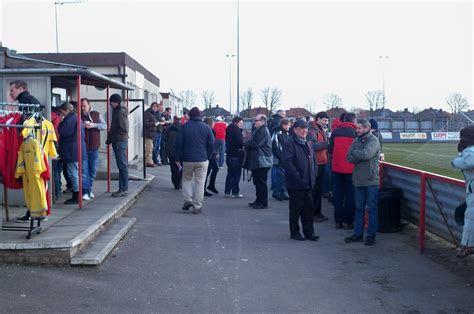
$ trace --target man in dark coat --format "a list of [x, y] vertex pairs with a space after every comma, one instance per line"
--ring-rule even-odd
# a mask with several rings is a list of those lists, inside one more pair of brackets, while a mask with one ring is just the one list
[[267, 177], [269, 169], [273, 166], [273, 160], [271, 144], [271, 137], [266, 124], [267, 118], [264, 114], [258, 114], [255, 119], [255, 130], [252, 134], [250, 140], [245, 143], [246, 155], [245, 168], [252, 171], [252, 179], [256, 189], [256, 200], [248, 205], [255, 209], [264, 209], [268, 207], [268, 196]]
[[240, 193], [239, 184], [242, 172], [243, 150], [243, 137], [242, 133], [243, 121], [242, 117], [234, 117], [231, 124], [226, 128], [225, 133], [226, 162], [227, 166], [227, 174], [225, 184], [225, 197], [239, 198], [244, 197]]
[[182, 190], [184, 201], [183, 210], [188, 210], [192, 207], [194, 215], [202, 212], [206, 176], [209, 162], [214, 146], [214, 135], [211, 128], [206, 124], [202, 120], [200, 111], [197, 107], [193, 107], [189, 112], [190, 120], [180, 130], [176, 141], [175, 154], [175, 164], [180, 168], [179, 161], [183, 164]]
[[173, 123], [164, 130], [162, 140], [164, 144], [164, 150], [165, 156], [169, 159], [169, 163], [171, 172], [171, 178], [174, 188], [177, 190], [181, 189], [182, 171], [182, 164], [176, 162], [175, 154], [176, 142], [177, 137], [182, 126], [181, 123], [181, 118], [176, 115], [173, 119]]
[[114, 197], [122, 197], [128, 195], [128, 168], [127, 153], [129, 125], [128, 118], [128, 111], [125, 105], [121, 104], [122, 100], [121, 96], [117, 94], [110, 95], [109, 101], [112, 108], [112, 119], [107, 139], [106, 144], [112, 144], [113, 149], [119, 171], [119, 190], [111, 194]]
[[154, 163], [152, 158], [154, 147], [154, 140], [156, 136], [157, 128], [157, 123], [156, 114], [155, 114], [158, 110], [158, 106], [156, 102], [153, 102], [150, 106], [144, 113], [143, 121], [144, 127], [143, 135], [145, 139], [145, 157], [146, 163], [145, 161], [147, 167], [155, 167], [155, 163]]
[[[28, 90], [28, 86], [26, 82], [22, 80], [15, 80], [9, 84], [9, 96], [14, 100], [18, 101], [18, 103], [23, 104], [40, 104], [40, 103], [34, 96], [30, 94]], [[19, 106], [19, 110], [21, 111], [23, 106]]]
[[280, 121], [280, 127], [275, 129], [272, 138], [272, 143], [273, 163], [272, 172], [275, 176], [274, 179], [273, 192], [272, 197], [279, 201], [288, 200], [289, 198], [285, 183], [285, 172], [281, 164], [281, 156], [284, 145], [289, 136], [289, 131], [291, 124], [290, 120], [285, 118]]
[[[310, 144], [306, 140], [308, 129], [307, 123], [303, 120], [297, 120], [293, 126], [294, 135], [287, 140], [283, 148], [281, 161], [285, 172], [286, 184], [290, 198], [289, 203], [289, 223], [291, 239], [298, 240], [306, 240], [316, 241], [320, 238], [314, 234], [313, 219], [314, 211], [311, 190], [316, 179], [317, 169], [317, 163], [314, 156], [314, 151]], [[301, 219], [304, 237], [300, 233], [299, 220]]]

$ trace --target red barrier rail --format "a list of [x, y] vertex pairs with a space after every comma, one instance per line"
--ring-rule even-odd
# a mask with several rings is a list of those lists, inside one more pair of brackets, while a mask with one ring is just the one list
[[385, 168], [388, 168], [415, 175], [420, 177], [420, 206], [419, 229], [419, 243], [420, 251], [423, 252], [425, 247], [425, 225], [426, 203], [426, 180], [429, 179], [440, 182], [451, 184], [460, 187], [465, 187], [465, 183], [464, 181], [420, 170], [402, 166], [386, 162], [380, 162], [379, 174], [380, 176], [380, 188], [384, 187], [383, 186], [383, 179], [385, 171]]

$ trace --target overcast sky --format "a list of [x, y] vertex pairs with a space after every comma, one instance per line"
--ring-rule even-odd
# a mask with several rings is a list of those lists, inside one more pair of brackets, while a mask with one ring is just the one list
[[[260, 90], [266, 86], [276, 86], [282, 90], [282, 108], [296, 107], [313, 101], [320, 110], [325, 96], [331, 92], [340, 95], [346, 108], [366, 106], [365, 93], [370, 90], [382, 89], [382, 73], [384, 72], [388, 108], [393, 109], [434, 107], [447, 109], [445, 98], [452, 92], [461, 92], [472, 103], [473, 10], [471, 1], [427, 2], [392, 2], [240, 1], [240, 82], [241, 91], [251, 87], [256, 95], [254, 106], [261, 105]], [[236, 52], [236, 1], [206, 2], [196, 1], [100, 2], [91, 0], [86, 3], [62, 5], [58, 7], [60, 52], [126, 52], [160, 78], [162, 91], [191, 89], [198, 93], [198, 103], [202, 102], [201, 92], [206, 89], [215, 91], [218, 103], [225, 107], [229, 106], [229, 59], [224, 55]], [[35, 1], [25, 2], [1, 0], [1, 35], [3, 45], [21, 52], [55, 52], [54, 1]], [[233, 59], [233, 105], [235, 109], [235, 63]], [[379, 55], [390, 57], [381, 62]]]

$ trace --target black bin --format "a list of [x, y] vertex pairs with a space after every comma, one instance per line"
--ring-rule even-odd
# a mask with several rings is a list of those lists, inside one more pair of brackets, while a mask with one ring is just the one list
[[402, 190], [395, 188], [387, 188], [379, 190], [378, 213], [378, 219], [379, 221], [378, 232], [385, 233], [390, 233], [397, 232], [401, 231], [402, 227], [401, 220], [401, 200], [403, 195]]

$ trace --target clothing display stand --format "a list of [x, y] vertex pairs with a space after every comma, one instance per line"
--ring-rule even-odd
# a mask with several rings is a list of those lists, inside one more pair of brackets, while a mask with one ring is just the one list
[[[12, 103], [0, 102], [0, 114], [19, 113], [27, 114], [34, 113], [40, 113], [45, 106], [38, 104], [26, 104]], [[30, 219], [30, 223], [28, 227], [21, 226], [5, 225], [1, 224], [1, 231], [14, 231], [27, 232], [26, 238], [29, 239], [34, 235], [39, 234], [42, 230], [41, 226], [41, 222], [42, 218], [40, 216], [39, 218], [31, 217]], [[19, 125], [9, 124], [0, 124], [0, 128], [10, 128], [25, 129], [25, 128], [37, 130], [42, 130], [42, 122], [40, 118], [39, 124], [32, 126]], [[5, 211], [6, 221], [9, 221], [8, 189], [2, 179], [4, 196], [4, 205]], [[41, 144], [41, 138], [37, 139]], [[36, 131], [32, 133], [36, 136]]]

